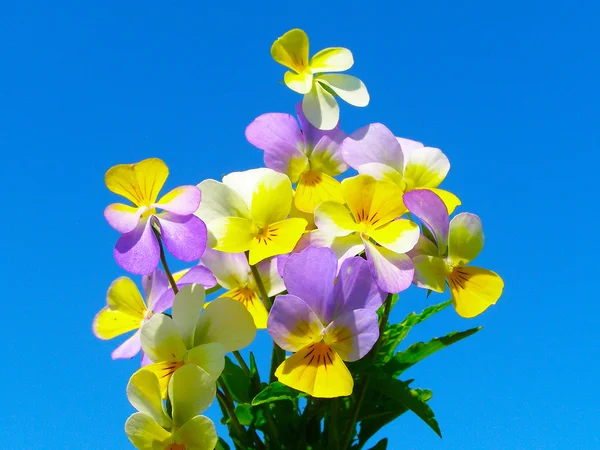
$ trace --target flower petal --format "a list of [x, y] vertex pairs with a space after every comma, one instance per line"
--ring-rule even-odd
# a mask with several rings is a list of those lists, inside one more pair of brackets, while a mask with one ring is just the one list
[[334, 285], [337, 273], [338, 263], [335, 254], [329, 248], [320, 248], [311, 247], [291, 255], [286, 262], [283, 274], [283, 279], [289, 294], [299, 297], [314, 311], [323, 323], [329, 323], [332, 313], [335, 306], [332, 301]]
[[255, 187], [252, 193], [251, 208], [251, 214], [253, 222], [260, 228], [264, 227], [283, 220], [288, 217], [290, 211], [293, 198], [293, 192], [290, 179], [286, 175], [271, 171], [262, 177]]
[[326, 48], [316, 53], [310, 60], [310, 69], [313, 74], [321, 72], [341, 72], [350, 69], [354, 63], [353, 56], [350, 50], [345, 48], [335, 47], [333, 48]]
[[371, 163], [362, 164], [356, 168], [359, 174], [369, 175], [378, 180], [383, 180], [391, 182], [399, 186], [404, 192], [406, 185], [403, 179], [402, 173], [392, 167], [382, 163], [371, 162]]
[[146, 307], [137, 287], [133, 281], [126, 277], [120, 277], [114, 281], [109, 288], [107, 294], [107, 306], [100, 311], [93, 320], [93, 331], [97, 338], [104, 339], [110, 339], [140, 327], [141, 323], [146, 313]]
[[396, 137], [397, 140], [401, 146], [404, 157], [405, 163], [406, 161], [414, 151], [421, 149], [424, 147], [423, 143], [406, 138]]
[[142, 276], [142, 282], [144, 293], [148, 303], [148, 311], [161, 312], [165, 310], [156, 311], [156, 305], [161, 296], [169, 289], [169, 282], [164, 272], [157, 268], [151, 274]]
[[313, 86], [309, 93], [304, 95], [302, 105], [302, 109], [309, 122], [314, 126], [322, 130], [331, 130], [336, 127], [339, 121], [339, 107], [334, 96], [325, 90], [320, 83], [313, 83]]
[[337, 237], [325, 234], [319, 230], [315, 230], [308, 233], [304, 234], [293, 251], [296, 253], [310, 246], [317, 247], [329, 247], [335, 254], [338, 259], [338, 268], [348, 258], [355, 256], [364, 251], [364, 245], [360, 236], [357, 232], [347, 236]]
[[337, 281], [334, 288], [334, 299], [335, 309], [333, 317], [336, 317], [343, 313], [358, 309], [370, 309], [376, 311], [383, 303], [387, 293], [382, 292], [378, 287], [369, 268], [367, 261], [359, 257], [352, 257], [345, 260], [341, 265]]
[[175, 296], [172, 309], [172, 318], [177, 328], [179, 335], [188, 349], [193, 347], [194, 336], [196, 325], [204, 308], [205, 296], [204, 288], [199, 284], [184, 285]]
[[243, 198], [235, 190], [223, 183], [210, 179], [202, 182], [197, 186], [202, 191], [202, 200], [195, 214], [207, 224], [216, 219], [231, 217], [250, 218], [249, 209]]
[[131, 376], [126, 389], [127, 397], [130, 403], [140, 412], [149, 416], [157, 423], [161, 426], [167, 428], [171, 426], [171, 421], [165, 411], [163, 405], [159, 381], [154, 373], [144, 369], [140, 369]]
[[462, 204], [460, 199], [452, 193], [448, 191], [436, 188], [429, 188], [429, 190], [433, 192], [440, 197], [446, 206], [450, 216], [454, 212], [457, 207]]
[[168, 168], [164, 162], [157, 158], [150, 158], [134, 164], [123, 164], [115, 166], [108, 170], [105, 175], [105, 184], [109, 190], [130, 200], [137, 206], [146, 205], [154, 203], [169, 174]]
[[255, 288], [243, 287], [239, 287], [228, 291], [221, 296], [236, 300], [244, 305], [252, 316], [257, 329], [266, 329], [268, 313], [264, 305], [261, 300], [259, 295]]
[[321, 233], [327, 236], [346, 236], [355, 232], [358, 228], [357, 224], [348, 209], [342, 204], [332, 201], [319, 204], [314, 211], [315, 223]]
[[384, 291], [390, 293], [397, 293], [407, 289], [411, 285], [414, 274], [414, 267], [410, 258], [403, 254], [398, 254], [386, 249], [382, 247], [377, 247], [368, 241], [363, 239], [365, 247], [367, 260], [372, 273], [379, 287]]
[[155, 270], [158, 265], [160, 256], [159, 247], [156, 237], [152, 229], [151, 220], [146, 220], [140, 222], [134, 230], [121, 236], [117, 242], [113, 251], [113, 255], [116, 261], [122, 268], [131, 273], [142, 275], [148, 274]]
[[189, 284], [200, 284], [206, 289], [214, 287], [217, 283], [216, 279], [212, 273], [208, 268], [201, 265], [197, 265], [187, 270], [181, 271], [184, 272], [179, 278], [178, 275], [182, 272], [178, 272], [174, 274], [174, 277], [178, 286], [183, 286]]
[[183, 426], [175, 431], [173, 436], [177, 444], [185, 445], [185, 448], [191, 450], [213, 450], [217, 443], [218, 439], [214, 423], [207, 417], [199, 415], [186, 422]]
[[140, 208], [122, 204], [120, 203], [114, 203], [105, 208], [104, 216], [111, 227], [122, 233], [127, 233], [135, 229], [139, 222], [141, 216], [147, 208]]
[[416, 286], [434, 291], [440, 293], [445, 291], [446, 287], [446, 276], [449, 270], [445, 260], [436, 256], [420, 255], [413, 258], [413, 263], [415, 267], [415, 273], [413, 282]]
[[319, 342], [321, 339], [321, 333], [324, 327], [317, 315], [305, 301], [298, 297], [293, 295], [280, 295], [275, 300], [271, 309], [268, 320], [268, 333], [276, 344], [283, 349], [292, 352], [296, 351], [313, 342]]
[[296, 92], [300, 94], [307, 94], [311, 89], [313, 85], [314, 79], [311, 73], [307, 71], [300, 73], [290, 72], [292, 71], [287, 71], [284, 75], [284, 82], [287, 87]]
[[330, 140], [337, 142], [339, 136], [346, 135], [339, 128], [339, 123], [331, 130], [322, 130], [317, 128], [308, 121], [302, 109], [302, 102], [298, 102], [296, 105], [296, 113], [302, 132], [304, 142], [305, 154], [308, 150], [310, 154], [313, 152], [316, 146], [322, 138], [326, 136], [330, 138]]
[[191, 364], [199, 366], [204, 370], [212, 377], [213, 381], [217, 380], [223, 371], [225, 363], [225, 349], [222, 344], [219, 343], [199, 344], [187, 352], [185, 359], [186, 364]]
[[231, 253], [237, 253], [244, 252], [250, 249], [254, 237], [253, 232], [253, 225], [251, 221], [244, 218], [228, 217], [214, 220], [208, 223], [209, 229], [215, 241], [213, 247], [216, 250]]
[[257, 269], [268, 295], [273, 296], [285, 290], [285, 286], [283, 280], [279, 274], [277, 258], [270, 258], [272, 259], [262, 261], [257, 265]]
[[315, 79], [316, 84], [322, 83], [332, 90], [342, 99], [353, 106], [364, 107], [369, 104], [370, 98], [367, 88], [361, 80], [353, 76], [342, 74], [324, 74], [322, 75], [318, 75]]
[[223, 345], [226, 352], [235, 351], [245, 347], [252, 342], [256, 334], [256, 328], [251, 315], [241, 303], [231, 299], [222, 297], [213, 301], [207, 305], [197, 324], [195, 336], [195, 345], [211, 343], [219, 343]]
[[187, 185], [185, 186], [181, 186], [172, 190], [159, 199], [154, 205], [155, 208], [162, 209], [171, 213], [185, 216], [188, 215], [194, 214], [198, 208], [201, 200], [201, 190], [196, 186]]
[[141, 328], [141, 337], [142, 347], [144, 351], [154, 363], [165, 361], [182, 361], [187, 350], [174, 321], [169, 317], [162, 314], [158, 314], [150, 318]]
[[458, 264], [465, 264], [476, 258], [483, 248], [484, 242], [484, 237], [481, 220], [477, 215], [470, 213], [460, 213], [454, 217], [450, 223], [449, 229], [448, 246], [448, 259], [451, 263]]
[[324, 341], [340, 356], [342, 360], [352, 362], [360, 359], [366, 355], [371, 349], [379, 337], [379, 333], [378, 316], [375, 309], [356, 309], [358, 310], [349, 311], [335, 318], [326, 328], [324, 334]]
[[268, 168], [258, 168], [237, 172], [233, 172], [223, 177], [223, 183], [235, 191], [244, 201], [248, 208], [251, 208], [252, 198], [255, 191], [264, 178], [270, 175], [275, 174], [282, 176], [273, 170]]
[[466, 318], [472, 318], [482, 313], [490, 306], [496, 303], [502, 293], [504, 285], [502, 278], [494, 272], [481, 268], [469, 266], [458, 266], [448, 278], [453, 302], [456, 310], [459, 315]]
[[285, 254], [291, 252], [304, 232], [307, 224], [306, 220], [299, 218], [290, 218], [272, 224], [268, 227], [264, 237], [254, 238], [251, 244], [249, 255], [249, 264], [254, 265], [265, 259], [276, 255]]
[[343, 159], [340, 149], [341, 144], [347, 136], [344, 132], [338, 129], [333, 129], [321, 138], [314, 147], [310, 156], [310, 165], [313, 170], [323, 172], [331, 176], [335, 176], [340, 174], [347, 170], [348, 166]]
[[420, 233], [419, 226], [410, 220], [403, 219], [399, 219], [393, 221], [382, 227], [376, 229], [369, 232], [369, 236], [379, 244], [396, 253], [405, 253], [413, 249], [419, 239]]
[[264, 162], [267, 167], [281, 173], [287, 174], [293, 183], [301, 173], [308, 168], [308, 160], [304, 153], [304, 138], [294, 117], [288, 114], [280, 113], [270, 113], [259, 116], [246, 128], [245, 135], [248, 141], [253, 145], [264, 151]]
[[334, 178], [324, 173], [312, 171], [308, 171], [301, 175], [297, 185], [294, 200], [295, 205], [298, 210], [308, 213], [313, 213], [316, 207], [324, 202], [331, 201], [342, 204], [344, 201], [342, 195], [340, 182]]
[[450, 164], [448, 159], [440, 149], [428, 147], [423, 147], [421, 149], [411, 152], [405, 162], [404, 177], [411, 190], [417, 188], [435, 188], [444, 180], [450, 168]]
[[325, 343], [311, 343], [287, 359], [277, 368], [275, 375], [280, 382], [295, 389], [306, 393], [317, 398], [331, 398], [350, 395], [354, 385], [352, 376], [341, 358]]
[[112, 352], [111, 355], [112, 359], [130, 359], [137, 355], [141, 349], [140, 331], [139, 329], [131, 336]]
[[447, 208], [439, 197], [431, 191], [426, 189], [409, 191], [403, 195], [403, 201], [412, 214], [416, 215], [431, 232], [435, 238], [439, 253], [439, 255], [443, 255], [447, 248], [449, 224], [448, 213]]
[[173, 422], [176, 427], [180, 427], [193, 418], [201, 413], [208, 408], [215, 398], [216, 390], [215, 381], [206, 371], [194, 364], [187, 364], [178, 369], [172, 376], [168, 388], [169, 398], [172, 404], [172, 412]]
[[309, 66], [309, 42], [308, 37], [304, 31], [300, 29], [292, 29], [279, 38], [272, 44], [271, 51], [271, 55], [275, 61], [299, 73]]
[[158, 217], [162, 239], [168, 251], [177, 259], [188, 262], [194, 261], [199, 259], [206, 248], [207, 236], [207, 228], [203, 221], [194, 215], [182, 216], [167, 212], [163, 212]]
[[228, 253], [207, 249], [200, 260], [211, 270], [220, 285], [226, 289], [233, 289], [239, 286], [248, 284], [250, 268], [245, 253]]
[[172, 434], [164, 429], [149, 416], [142, 413], [135, 413], [128, 418], [125, 424], [125, 431], [128, 438], [137, 450], [152, 450], [155, 448], [153, 444], [161, 442], [168, 438]]
[[341, 146], [341, 152], [346, 162], [353, 168], [357, 169], [362, 165], [370, 163], [377, 163], [384, 164], [397, 170], [398, 172], [403, 173], [404, 165], [404, 158], [400, 144], [392, 132], [382, 124], [378, 123], [374, 123], [357, 130], [344, 140]]

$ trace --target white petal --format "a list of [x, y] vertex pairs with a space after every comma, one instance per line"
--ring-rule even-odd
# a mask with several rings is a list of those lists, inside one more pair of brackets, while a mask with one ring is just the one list
[[328, 92], [318, 83], [314, 83], [313, 88], [309, 93], [304, 96], [302, 104], [302, 110], [308, 121], [314, 126], [322, 130], [330, 130], [336, 127], [339, 121], [339, 107], [333, 95]]
[[172, 309], [172, 316], [181, 337], [187, 348], [192, 348], [195, 329], [201, 313], [203, 310], [205, 298], [205, 291], [202, 285], [198, 284], [184, 285], [175, 296]]
[[321, 75], [316, 78], [317, 84], [320, 82], [325, 84], [329, 87], [341, 98], [348, 103], [354, 106], [361, 107], [367, 106], [370, 100], [370, 97], [366, 87], [360, 79], [349, 75], [341, 74], [324, 74], [326, 75]]
[[180, 427], [187, 422], [207, 409], [214, 400], [216, 389], [215, 381], [206, 371], [194, 364], [187, 364], [175, 371], [169, 382], [168, 391], [172, 404], [173, 421], [176, 426]]
[[143, 325], [141, 329], [141, 335], [142, 349], [153, 362], [172, 361], [182, 361], [186, 351], [186, 347], [179, 333], [177, 326], [171, 318], [163, 314], [159, 314], [154, 316]]

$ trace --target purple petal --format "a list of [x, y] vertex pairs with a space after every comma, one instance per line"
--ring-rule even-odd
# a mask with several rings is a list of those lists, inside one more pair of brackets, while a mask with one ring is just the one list
[[142, 283], [148, 308], [149, 311], [160, 312], [165, 311], [156, 311], [156, 306], [159, 299], [169, 288], [169, 282], [165, 274], [162, 270], [157, 268], [152, 274], [142, 277]]
[[414, 266], [410, 258], [403, 254], [398, 254], [382, 247], [377, 247], [368, 241], [364, 240], [367, 259], [370, 269], [379, 287], [384, 291], [390, 293], [397, 293], [405, 290], [411, 285], [414, 275]]
[[142, 352], [142, 356], [141, 365], [143, 367], [153, 363], [153, 362], [148, 356], [146, 353]]
[[198, 209], [201, 199], [201, 192], [198, 187], [190, 185], [185, 185], [174, 189], [162, 197], [154, 206], [159, 209], [162, 209], [171, 213], [184, 216], [194, 214]]
[[277, 263], [277, 269], [279, 276], [283, 278], [284, 268], [289, 258], [290, 254], [286, 254], [282, 255], [279, 255], [275, 256]]
[[[175, 283], [179, 289], [184, 286], [190, 284], [201, 284], [206, 289], [213, 287], [218, 283], [210, 270], [203, 266], [198, 265], [191, 268]], [[167, 279], [167, 287], [157, 300], [152, 309], [155, 314], [163, 312], [172, 307], [175, 295]]]
[[425, 146], [420, 142], [400, 137], [396, 137], [397, 141], [400, 143], [405, 162], [407, 160], [409, 155], [416, 150], [423, 148]]
[[344, 361], [355, 361], [365, 356], [371, 349], [379, 337], [378, 317], [376, 311], [371, 309], [357, 309], [359, 310], [349, 311], [338, 317], [327, 326], [324, 333], [325, 339], [340, 356]]
[[436, 194], [429, 190], [425, 189], [421, 189], [408, 192], [403, 195], [403, 200], [406, 207], [413, 214], [419, 218], [422, 222], [431, 232], [435, 238], [440, 256], [445, 253], [448, 241], [449, 223], [448, 211], [443, 201]]
[[121, 233], [128, 233], [135, 229], [139, 222], [141, 216], [145, 210], [145, 208], [138, 208], [118, 203], [107, 206], [104, 212], [104, 216], [110, 226]]
[[400, 172], [403, 172], [404, 166], [402, 149], [399, 142], [390, 130], [380, 123], [375, 123], [361, 128], [344, 140], [340, 148], [342, 155], [347, 164], [355, 169], [364, 164], [373, 163], [381, 163], [396, 169]]
[[174, 257], [183, 261], [189, 262], [200, 259], [206, 247], [207, 235], [207, 231], [206, 226], [202, 220], [193, 215], [181, 216], [167, 212], [163, 212], [158, 216], [161, 232], [161, 236], [165, 245], [168, 250]]
[[322, 130], [312, 125], [307, 119], [302, 109], [302, 102], [298, 102], [296, 106], [296, 112], [303, 134], [306, 149], [314, 149], [321, 139], [326, 136], [332, 137], [333, 136], [340, 136], [339, 123], [331, 130]]
[[152, 231], [151, 220], [146, 220], [140, 222], [134, 230], [121, 236], [117, 242], [113, 254], [116, 261], [123, 269], [135, 274], [144, 275], [151, 273], [157, 267], [160, 256], [159, 246], [156, 237]]
[[293, 116], [283, 113], [268, 113], [260, 116], [253, 121], [246, 129], [245, 134], [248, 141], [253, 145], [264, 151], [264, 162], [267, 167], [282, 173], [288, 173], [289, 166], [293, 159], [301, 159], [305, 157], [302, 151], [304, 147], [304, 139], [301, 133], [296, 120]]
[[281, 295], [276, 297], [269, 314], [267, 327], [269, 334], [275, 343], [285, 350], [292, 352], [296, 352], [312, 341], [319, 340], [324, 327], [316, 314], [306, 302], [299, 298], [293, 295]]
[[386, 295], [377, 285], [372, 274], [367, 261], [359, 257], [353, 257], [345, 260], [342, 264], [338, 275], [338, 279], [334, 289], [334, 303], [336, 307], [333, 317], [337, 317], [346, 312], [358, 309], [367, 309], [376, 310], [382, 305]]
[[141, 343], [140, 330], [138, 329], [134, 334], [113, 351], [111, 355], [112, 359], [128, 359], [132, 358], [140, 352], [141, 348]]
[[332, 300], [334, 283], [337, 271], [337, 259], [334, 253], [328, 248], [309, 247], [299, 253], [291, 254], [284, 268], [283, 275], [284, 282], [288, 292], [300, 298], [307, 303], [324, 323], [329, 323], [335, 305]]

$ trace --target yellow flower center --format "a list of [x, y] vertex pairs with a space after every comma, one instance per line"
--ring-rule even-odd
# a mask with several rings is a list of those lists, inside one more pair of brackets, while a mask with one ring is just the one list
[[273, 238], [278, 236], [279, 228], [277, 225], [270, 225], [258, 230], [255, 235], [255, 239], [257, 239], [259, 244], [262, 243], [266, 245], [270, 242]]
[[247, 307], [252, 304], [258, 299], [257, 293], [254, 290], [247, 286], [243, 286], [230, 291], [225, 295], [243, 304]]
[[323, 364], [326, 368], [328, 364], [333, 365], [334, 352], [329, 345], [322, 341], [307, 345], [307, 353], [304, 357], [307, 365], [311, 365], [313, 362], [317, 365]]

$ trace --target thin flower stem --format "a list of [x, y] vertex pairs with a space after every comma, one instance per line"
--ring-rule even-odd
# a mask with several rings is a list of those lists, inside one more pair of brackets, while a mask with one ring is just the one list
[[240, 423], [235, 412], [235, 408], [229, 392], [224, 382], [220, 378], [218, 382], [222, 390], [217, 389], [217, 397], [219, 402], [223, 407], [226, 410], [227, 414], [231, 420], [232, 425], [238, 435], [240, 440], [243, 440], [245, 445], [247, 438], [246, 430]]
[[[351, 417], [344, 439], [343, 438], [341, 449], [346, 449], [350, 448], [353, 434], [362, 403], [365, 397], [369, 381], [369, 375], [368, 373], [363, 376], [362, 382], [357, 393], [357, 397]], [[371, 353], [373, 361], [375, 360], [379, 349], [382, 344], [382, 336], [388, 321], [391, 309], [393, 294], [388, 294], [384, 306], [384, 310], [379, 327], [379, 337], [372, 350]]]
[[166, 256], [164, 250], [161, 237], [160, 232], [156, 227], [152, 226], [152, 229], [155, 235], [159, 245], [160, 253], [160, 258], [164, 271], [175, 294], [179, 293], [178, 292], [178, 288], [171, 272], [169, 268], [166, 260]]
[[257, 286], [263, 302], [268, 312], [272, 308], [272, 303], [270, 299], [263, 283], [260, 275], [255, 265], [251, 265], [251, 271], [254, 279]]
[[243, 357], [239, 352], [240, 351], [233, 351], [234, 356], [247, 377], [250, 378], [250, 370]]
[[335, 449], [339, 448], [338, 435], [338, 431], [337, 424], [338, 420], [339, 402], [339, 398], [333, 398], [331, 402], [331, 409], [329, 423], [329, 449]]

